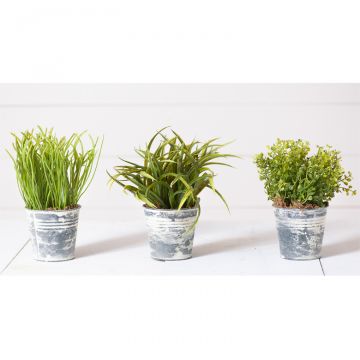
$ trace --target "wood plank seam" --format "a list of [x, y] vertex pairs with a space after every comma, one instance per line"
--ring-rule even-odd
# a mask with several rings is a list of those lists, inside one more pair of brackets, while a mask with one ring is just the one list
[[27, 240], [24, 244], [19, 250], [11, 259], [6, 265], [0, 272], [0, 275], [3, 275], [4, 273], [9, 267], [16, 258], [22, 251], [27, 245], [30, 241], [31, 240]]

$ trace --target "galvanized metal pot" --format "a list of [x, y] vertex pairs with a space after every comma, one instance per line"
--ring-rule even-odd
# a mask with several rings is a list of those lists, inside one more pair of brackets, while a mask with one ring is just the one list
[[32, 243], [33, 253], [34, 260], [50, 262], [72, 260], [75, 256], [75, 248], [80, 205], [77, 208], [68, 210], [58, 210], [60, 211], [47, 210], [43, 211], [39, 210], [26, 210], [29, 224], [30, 235], [30, 239]]
[[324, 233], [327, 208], [305, 209], [297, 209], [275, 208], [275, 214], [277, 222], [277, 228], [280, 245], [281, 258], [292, 260], [312, 260], [320, 258], [321, 251]]
[[184, 260], [192, 257], [192, 251], [195, 228], [195, 224], [198, 214], [198, 208], [177, 210], [155, 209], [144, 207], [147, 225], [149, 232], [149, 240], [151, 253], [151, 257], [157, 260], [169, 261], [174, 260]]

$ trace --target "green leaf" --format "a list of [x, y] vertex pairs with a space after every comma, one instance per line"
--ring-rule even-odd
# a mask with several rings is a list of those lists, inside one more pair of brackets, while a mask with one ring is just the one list
[[144, 171], [141, 171], [140, 174], [140, 176], [142, 176], [149, 179], [153, 181], [156, 181], [156, 179], [152, 176]]

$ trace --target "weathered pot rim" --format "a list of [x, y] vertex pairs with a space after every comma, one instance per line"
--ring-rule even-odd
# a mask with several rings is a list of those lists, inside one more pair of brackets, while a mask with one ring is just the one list
[[304, 209], [292, 208], [278, 207], [274, 206], [272, 207], [276, 210], [281, 210], [291, 212], [312, 212], [321, 211], [325, 209], [327, 210], [329, 207], [329, 205], [326, 205], [328, 206], [315, 208], [309, 209]]
[[188, 212], [186, 211], [191, 212], [195, 210], [198, 211], [199, 209], [198, 207], [190, 208], [183, 208], [179, 210], [175, 209], [161, 209], [155, 208], [157, 209], [147, 207], [146, 205], [143, 205], [144, 210], [148, 211], [157, 212], [164, 212], [173, 213]]
[[54, 213], [65, 213], [76, 212], [80, 210], [81, 209], [81, 205], [77, 205], [77, 207], [71, 209], [57, 210], [41, 210], [31, 209], [25, 208], [25, 211], [32, 213], [47, 213], [45, 214]]

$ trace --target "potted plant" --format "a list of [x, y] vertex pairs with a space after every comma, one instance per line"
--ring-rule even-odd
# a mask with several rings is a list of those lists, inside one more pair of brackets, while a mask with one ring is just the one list
[[342, 168], [340, 152], [333, 149], [329, 146], [323, 147], [318, 146], [316, 150], [312, 155], [309, 143], [302, 140], [282, 140], [278, 139], [275, 144], [268, 148], [267, 154], [261, 153], [256, 156], [255, 161], [261, 179], [264, 183], [268, 199], [272, 201], [274, 206], [281, 254], [282, 258], [293, 260], [307, 260], [318, 259], [320, 255], [324, 233], [326, 213], [330, 202], [334, 197], [336, 193], [356, 194], [351, 184], [352, 176], [351, 172], [347, 172]]
[[[149, 239], [152, 258], [163, 261], [172, 260], [182, 260], [191, 258], [195, 227], [200, 215], [200, 193], [206, 188], [210, 188], [227, 205], [224, 198], [214, 185], [215, 172], [211, 169], [213, 165], [229, 165], [218, 160], [235, 156], [219, 152], [225, 144], [218, 144], [216, 138], [203, 143], [194, 140], [190, 143], [186, 143], [176, 132], [172, 131], [171, 137], [164, 135], [165, 127], [154, 135], [144, 149], [135, 150], [142, 159], [142, 163], [140, 164], [120, 159], [126, 164], [114, 167], [115, 173], [110, 175], [110, 183], [117, 183], [127, 192], [131, 193], [144, 204], [144, 210], [149, 233]], [[155, 145], [156, 140], [160, 141]]]
[[63, 137], [57, 138], [53, 129], [43, 129], [38, 126], [37, 130], [26, 131], [18, 135], [12, 134], [14, 138], [13, 147], [14, 154], [8, 152], [14, 164], [19, 189], [25, 204], [28, 219], [34, 259], [41, 261], [62, 261], [74, 259], [74, 255], [78, 221], [80, 208], [79, 200], [89, 186], [94, 176], [97, 167], [102, 146], [98, 139], [94, 140], [89, 136], [91, 143], [87, 151], [82, 140], [83, 134], [73, 134], [69, 138]]

